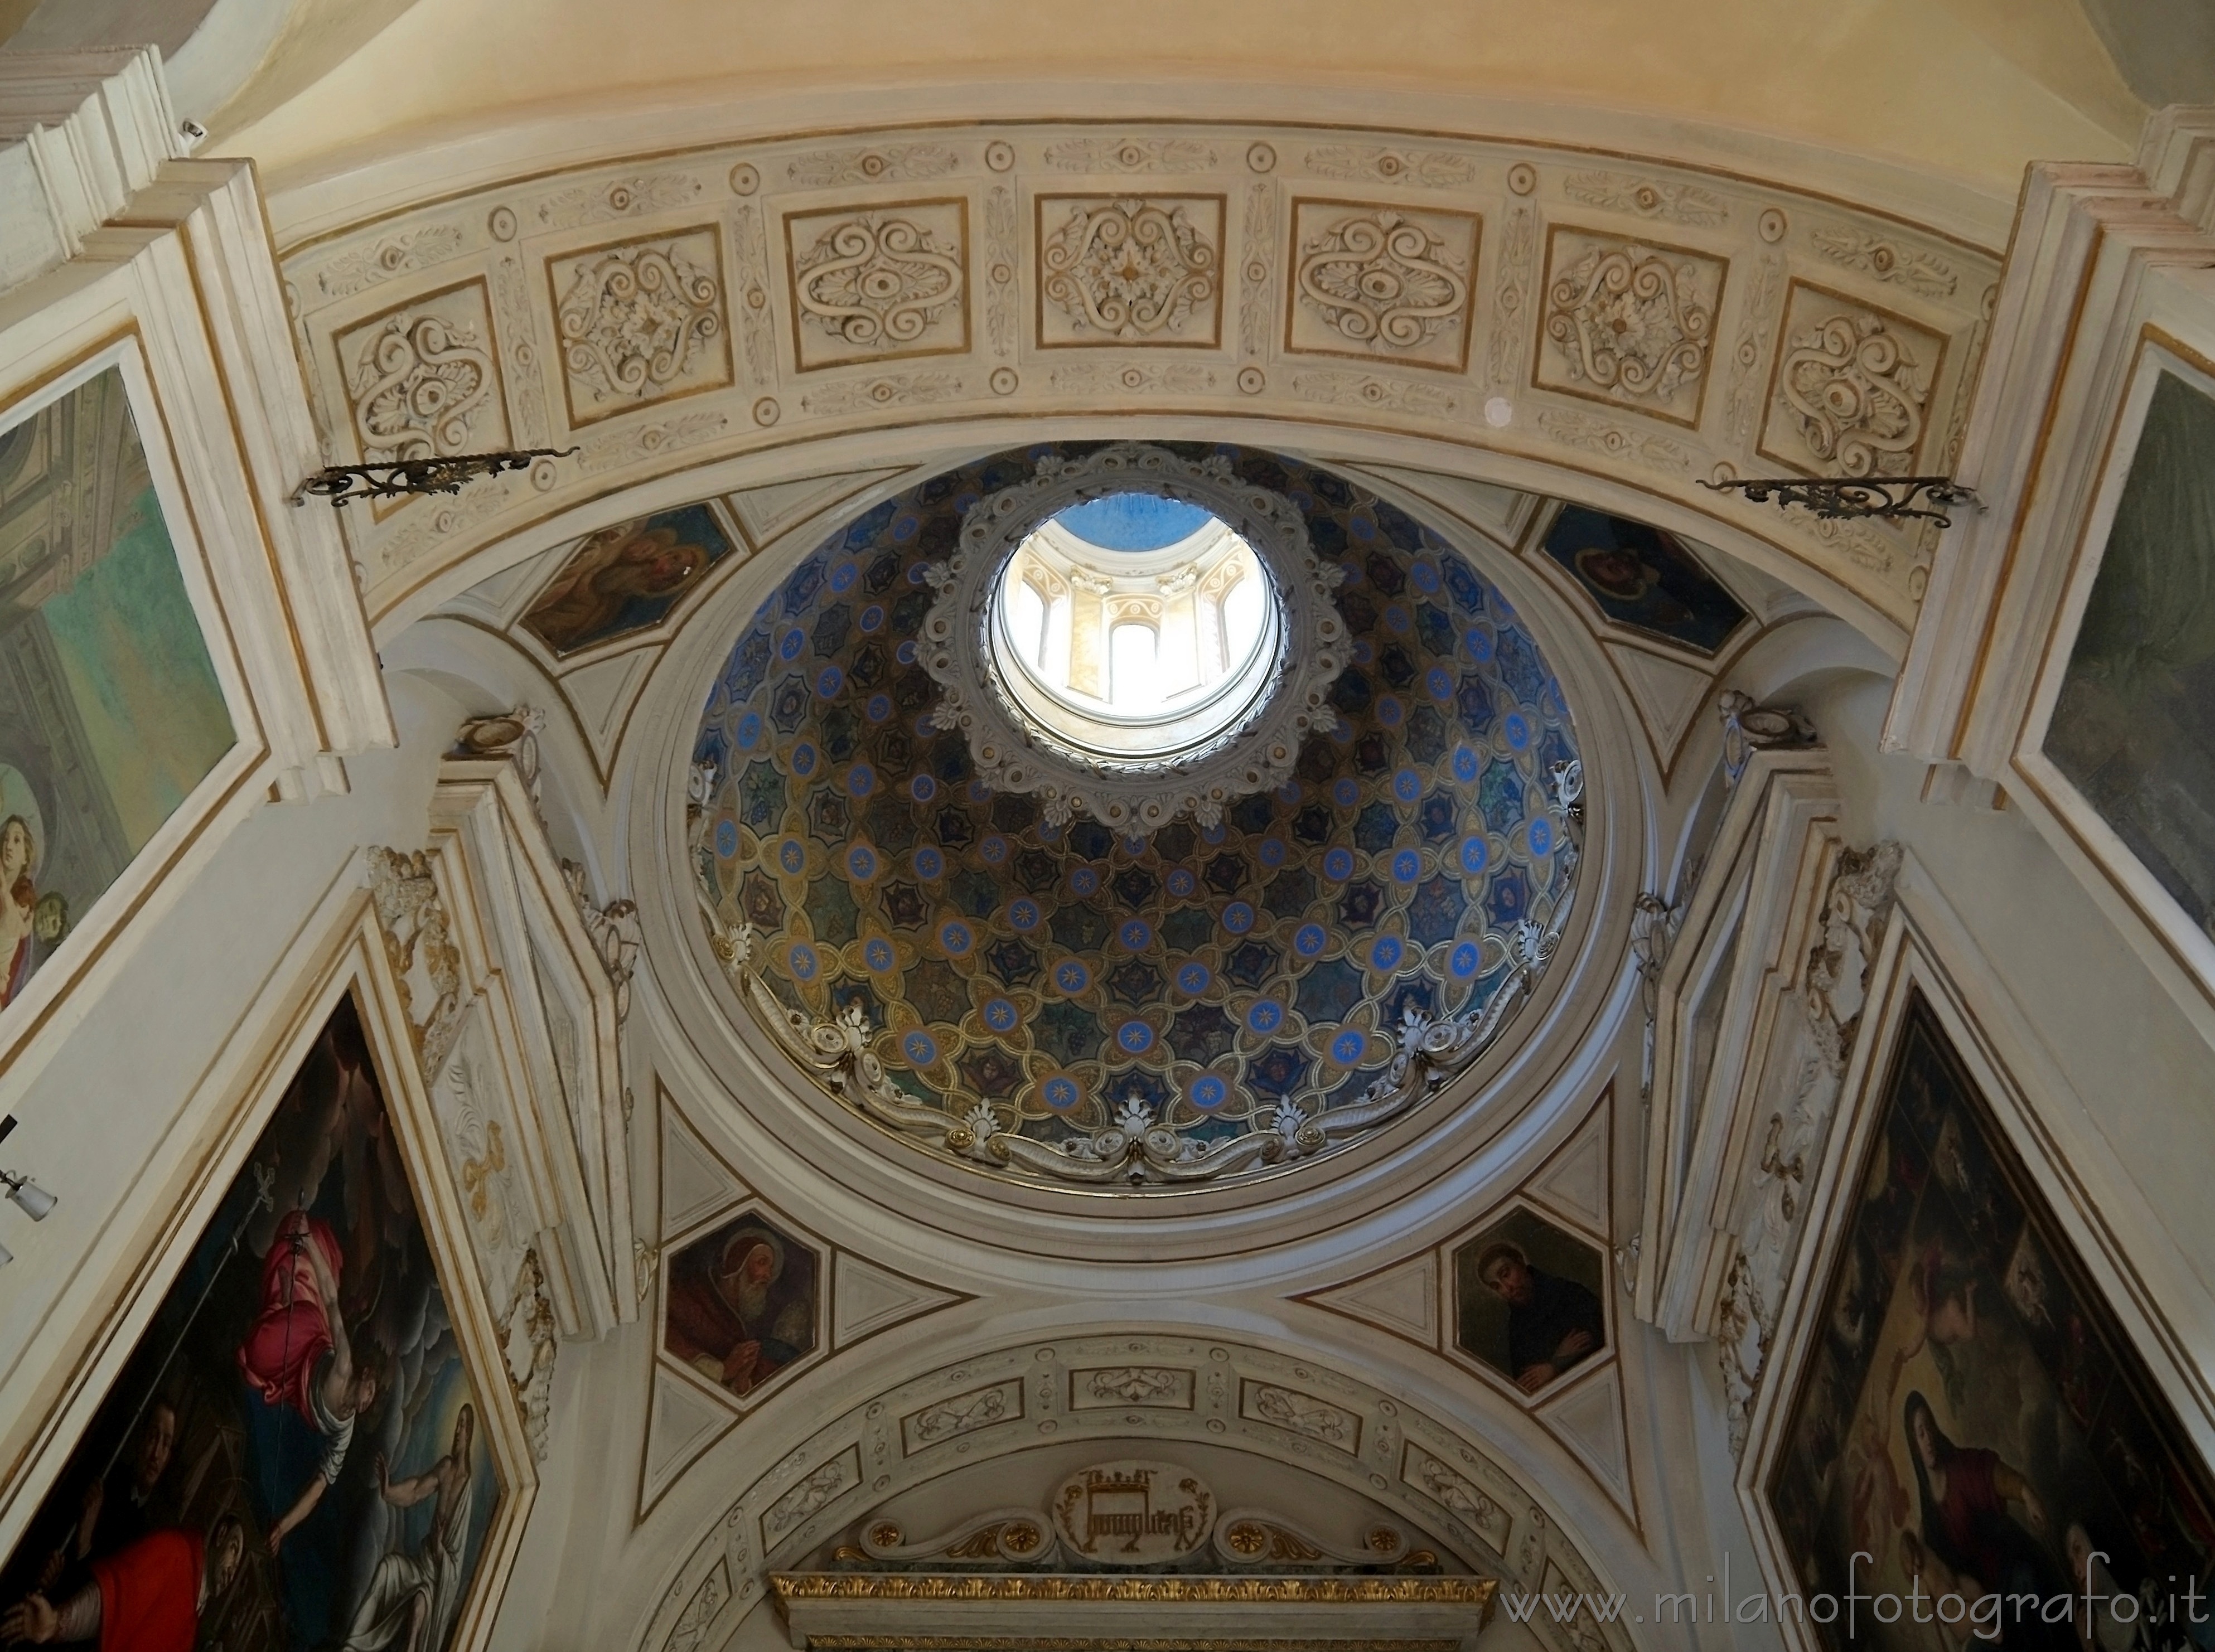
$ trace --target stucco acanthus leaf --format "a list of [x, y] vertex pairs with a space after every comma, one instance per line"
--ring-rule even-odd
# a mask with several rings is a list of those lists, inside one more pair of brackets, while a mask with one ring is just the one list
[[802, 321], [835, 335], [849, 345], [872, 350], [893, 350], [919, 340], [933, 321], [963, 296], [964, 273], [959, 256], [940, 247], [931, 231], [899, 217], [867, 212], [826, 229], [796, 264], [796, 297]]
[[463, 231], [451, 224], [433, 224], [387, 237], [338, 255], [317, 276], [317, 285], [328, 298], [346, 297], [394, 277], [414, 272], [457, 256], [463, 248]]
[[1834, 474], [1854, 477], [1907, 474], [1923, 438], [1925, 407], [1931, 389], [1927, 370], [1876, 314], [1856, 312], [1834, 315], [1792, 337], [1778, 374], [1779, 389], [1810, 452]]
[[1728, 205], [1721, 197], [1696, 185], [1660, 181], [1604, 172], [1571, 172], [1563, 181], [1563, 193], [1572, 199], [1611, 210], [1702, 226], [1720, 225], [1728, 218]]
[[539, 205], [537, 216], [547, 228], [567, 228], [671, 210], [699, 196], [702, 187], [697, 178], [681, 173], [664, 173], [620, 179], [603, 184], [572, 187], [552, 194]]
[[1597, 416], [1574, 409], [1548, 408], [1540, 412], [1537, 422], [1543, 433], [1567, 444], [1617, 460], [1631, 460], [1657, 469], [1683, 469], [1692, 456], [1682, 443], [1646, 431], [1629, 431]]
[[1468, 297], [1468, 270], [1440, 236], [1393, 211], [1386, 211], [1344, 217], [1301, 246], [1295, 278], [1299, 297], [1347, 341], [1390, 351], [1413, 350], [1457, 322]]
[[1295, 375], [1292, 384], [1295, 395], [1306, 400], [1422, 415], [1440, 416], [1452, 413], [1457, 406], [1454, 395], [1432, 384], [1414, 384], [1347, 371], [1310, 371]]
[[816, 187], [879, 181], [905, 181], [944, 177], [959, 168], [960, 156], [950, 146], [936, 144], [909, 144], [818, 151], [795, 156], [787, 165], [787, 175], [795, 184]]
[[548, 1456], [552, 1378], [558, 1345], [556, 1324], [539, 1257], [535, 1247], [525, 1250], [503, 1327], [504, 1355], [513, 1398], [523, 1413], [525, 1432], [536, 1460], [543, 1464]]
[[1662, 254], [1635, 246], [1593, 248], [1552, 282], [1548, 291], [1547, 335], [1561, 346], [1568, 375], [1601, 389], [1635, 397], [1666, 400], [1681, 386], [1703, 376], [1712, 339], [1714, 315], [1698, 299], [1693, 266], [1672, 264]]
[[1807, 1016], [1825, 1060], [1834, 1074], [1843, 1075], [1858, 1030], [1867, 976], [1881, 948], [1895, 896], [1895, 885], [1904, 857], [1901, 845], [1887, 840], [1866, 851], [1842, 850], [1825, 902], [1820, 936], [1811, 951], [1805, 977]]
[[348, 390], [364, 461], [372, 464], [467, 452], [479, 413], [489, 411], [495, 379], [492, 357], [476, 328], [430, 315], [394, 315], [358, 347]]
[[404, 852], [376, 846], [367, 852], [372, 903], [424, 1075], [427, 1082], [443, 1066], [458, 1034], [468, 1005], [463, 1000], [461, 961], [429, 855], [425, 851]]
[[802, 410], [813, 414], [833, 415], [894, 407], [941, 402], [958, 399], [966, 392], [966, 380], [956, 372], [926, 372], [893, 375], [841, 382], [808, 391], [801, 399]]
[[1058, 170], [1081, 173], [1154, 171], [1158, 172], [1198, 173], [1214, 170], [1217, 162], [1215, 151], [1205, 143], [1179, 139], [1115, 139], [1079, 138], [1052, 144], [1043, 152], [1046, 163]]
[[1307, 168], [1321, 176], [1396, 185], [1413, 185], [1439, 188], [1466, 186], [1475, 179], [1476, 165], [1469, 157], [1449, 151], [1414, 150], [1349, 144], [1320, 146], [1307, 152]]
[[1041, 248], [1042, 293], [1083, 333], [1088, 329], [1124, 340], [1138, 340], [1159, 333], [1175, 333], [1217, 295], [1220, 258], [1181, 204], [1119, 199], [1075, 209]]
[[721, 286], [716, 276], [692, 261], [684, 251], [674, 245], [618, 248], [580, 266], [557, 309], [556, 325], [568, 379], [589, 390], [595, 401], [636, 400], [665, 391], [682, 378], [703, 346], [722, 331]]
[[1809, 237], [1825, 257], [1842, 266], [1933, 298], [1951, 297], [1958, 288], [1959, 278], [1949, 266], [1934, 254], [1910, 248], [1865, 231], [1840, 227], [1824, 227], [1813, 230]]

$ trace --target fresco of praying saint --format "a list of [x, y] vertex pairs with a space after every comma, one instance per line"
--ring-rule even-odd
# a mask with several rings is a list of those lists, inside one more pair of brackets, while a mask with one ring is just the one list
[[818, 1266], [814, 1253], [773, 1232], [758, 1218], [741, 1218], [685, 1246], [672, 1261], [664, 1346], [675, 1358], [733, 1394], [745, 1395], [814, 1347]]

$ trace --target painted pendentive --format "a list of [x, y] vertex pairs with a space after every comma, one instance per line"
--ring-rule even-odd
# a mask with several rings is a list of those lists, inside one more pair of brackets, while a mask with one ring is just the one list
[[1748, 616], [1742, 606], [1694, 557], [1678, 537], [1657, 528], [1572, 505], [1562, 509], [1545, 535], [1543, 554], [1565, 568], [1608, 621], [1713, 658]]
[[1405, 1023], [1474, 1016], [1521, 984], [1567, 907], [1574, 856], [1553, 774], [1579, 756], [1559, 686], [1503, 597], [1451, 548], [1391, 507], [1324, 471], [1255, 452], [1225, 450], [1235, 474], [1294, 499], [1316, 551], [1346, 572], [1336, 596], [1354, 659], [1331, 690], [1338, 726], [1305, 740], [1291, 782], [1240, 800], [1209, 829], [1183, 822], [1128, 840], [1086, 818], [1052, 826], [1034, 800], [978, 786], [966, 740], [931, 720], [937, 689], [917, 662], [916, 633], [934, 598], [925, 572], [951, 550], [970, 503], [1026, 475], [1045, 450], [989, 460], [939, 477], [873, 511], [799, 566], [739, 639], [710, 694], [694, 755], [715, 784], [692, 828], [701, 894], [722, 946], [738, 935], [773, 1005], [820, 1027], [840, 1021], [904, 1099], [954, 1129], [1014, 1135], [1078, 1166], [1101, 1130], [1173, 1130], [1188, 1159], [1354, 1104], [1380, 1080], [1398, 1085], [1414, 1057]]

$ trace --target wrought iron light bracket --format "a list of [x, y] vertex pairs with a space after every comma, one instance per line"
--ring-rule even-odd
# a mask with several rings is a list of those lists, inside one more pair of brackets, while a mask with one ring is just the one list
[[1802, 506], [1823, 518], [1927, 519], [1948, 527], [1952, 520], [1941, 508], [1967, 503], [1981, 511], [1985, 507], [1973, 490], [1946, 477], [1918, 477], [1842, 479], [1749, 478], [1715, 481], [1701, 480], [1699, 485], [1710, 490], [1735, 493], [1754, 503], [1774, 502], [1781, 507]]
[[342, 508], [357, 499], [387, 499], [437, 493], [457, 494], [464, 483], [483, 476], [527, 469], [535, 459], [570, 457], [581, 450], [574, 447], [566, 450], [548, 449], [410, 458], [376, 464], [327, 468], [304, 479], [290, 496], [293, 505], [304, 505], [310, 496], [328, 499], [334, 508]]

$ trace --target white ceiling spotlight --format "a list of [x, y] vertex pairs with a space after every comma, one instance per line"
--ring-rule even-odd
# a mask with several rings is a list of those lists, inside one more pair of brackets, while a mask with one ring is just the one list
[[[28, 1175], [0, 1169], [0, 1185], [6, 1186], [8, 1197], [35, 1221], [43, 1221], [58, 1203], [55, 1196], [38, 1186]], [[15, 1128], [17, 1120], [11, 1115], [0, 1119], [0, 1140], [4, 1140]], [[0, 1245], [0, 1267], [14, 1261], [13, 1253]]]

